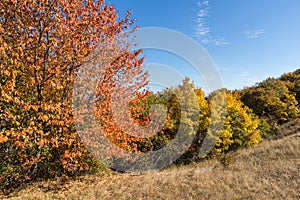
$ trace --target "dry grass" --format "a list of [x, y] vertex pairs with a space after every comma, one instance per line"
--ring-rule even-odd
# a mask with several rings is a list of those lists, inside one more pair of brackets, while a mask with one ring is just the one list
[[11, 195], [10, 199], [120, 199], [265, 199], [300, 199], [300, 134], [286, 137], [278, 140], [266, 141], [254, 148], [238, 151], [233, 162], [228, 167], [224, 167], [218, 160], [211, 160], [189, 166], [179, 167], [173, 167], [169, 169], [157, 172], [153, 172], [141, 175], [123, 174], [110, 174], [105, 177], [101, 176], [87, 176], [71, 180], [65, 177], [55, 181], [49, 181], [37, 183]]

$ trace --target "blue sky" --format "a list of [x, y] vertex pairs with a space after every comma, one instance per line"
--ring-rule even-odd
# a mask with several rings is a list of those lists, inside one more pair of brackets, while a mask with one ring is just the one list
[[[172, 29], [187, 35], [197, 41], [209, 54], [217, 66], [223, 80], [224, 87], [231, 89], [237, 89], [252, 85], [269, 77], [277, 77], [286, 72], [293, 71], [300, 67], [300, 0], [230, 0], [222, 1], [212, 0], [208, 1], [176, 0], [107, 0], [106, 3], [114, 4], [120, 15], [123, 16], [128, 9], [133, 12], [132, 18], [137, 20], [135, 24], [141, 27], [160, 27]], [[145, 51], [146, 58], [146, 62], [156, 62], [173, 67], [185, 76], [189, 76], [193, 79], [194, 74], [184, 61], [180, 62], [169, 59], [173, 56], [163, 55], [158, 56], [158, 52]], [[201, 80], [194, 80], [198, 86], [203, 87]]]

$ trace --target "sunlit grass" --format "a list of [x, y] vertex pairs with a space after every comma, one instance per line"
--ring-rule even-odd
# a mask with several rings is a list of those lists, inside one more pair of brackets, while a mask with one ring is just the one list
[[249, 199], [300, 199], [300, 194], [299, 190], [300, 180], [300, 134], [286, 137], [278, 140], [266, 141], [262, 142], [258, 147], [240, 150], [234, 156], [234, 160], [225, 167], [218, 159], [207, 160], [201, 163], [180, 167], [172, 167], [166, 170], [138, 175], [112, 173], [105, 175], [91, 175], [72, 179], [67, 177], [63, 177], [53, 181], [46, 181], [37, 183], [22, 190], [11, 194], [11, 199]]

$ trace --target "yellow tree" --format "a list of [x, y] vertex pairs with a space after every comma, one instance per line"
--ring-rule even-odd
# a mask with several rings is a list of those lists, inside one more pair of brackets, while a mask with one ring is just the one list
[[[242, 101], [239, 99], [239, 95], [237, 93], [233, 93], [229, 91], [225, 91], [226, 93], [226, 105], [227, 111], [226, 116], [221, 120], [224, 120], [224, 124], [222, 130], [217, 134], [218, 136], [216, 140], [216, 145], [211, 154], [216, 154], [238, 149], [238, 148], [243, 147], [252, 146], [258, 144], [261, 140], [260, 120], [253, 113], [248, 107], [244, 105]], [[223, 91], [218, 91], [216, 93], [220, 93]], [[216, 121], [212, 123], [217, 123]]]

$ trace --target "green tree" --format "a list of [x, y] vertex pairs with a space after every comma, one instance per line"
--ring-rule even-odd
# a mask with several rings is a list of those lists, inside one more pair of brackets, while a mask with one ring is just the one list
[[266, 117], [274, 123], [283, 123], [291, 120], [297, 117], [299, 113], [298, 106], [297, 108], [298, 103], [295, 97], [295, 93], [291, 92], [288, 87], [283, 81], [276, 79], [270, 78], [260, 83], [256, 86], [244, 89], [245, 90], [240, 91], [242, 101], [249, 107], [254, 111], [254, 113], [261, 117]]
[[300, 101], [300, 69], [296, 70], [296, 71], [284, 74], [280, 77], [280, 80], [284, 81], [289, 89], [289, 91], [295, 94], [296, 95], [295, 97], [298, 102], [299, 105]]

